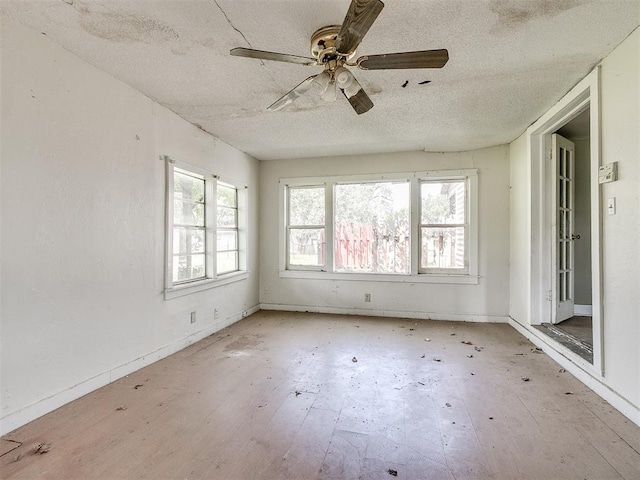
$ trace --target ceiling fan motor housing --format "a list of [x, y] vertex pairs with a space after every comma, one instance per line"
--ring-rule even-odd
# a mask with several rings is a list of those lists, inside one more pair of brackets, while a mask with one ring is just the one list
[[[314, 32], [311, 38], [311, 45], [310, 50], [313, 57], [317, 59], [319, 64], [323, 64], [332, 59], [331, 57], [337, 53], [335, 49], [335, 43], [341, 28], [339, 25], [332, 25], [322, 27]], [[352, 59], [355, 55], [355, 51], [343, 56], [348, 60]]]

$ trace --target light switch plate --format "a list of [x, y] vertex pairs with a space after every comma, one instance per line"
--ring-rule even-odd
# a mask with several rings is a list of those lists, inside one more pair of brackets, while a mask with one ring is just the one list
[[616, 211], [616, 198], [614, 197], [610, 197], [612, 198], [608, 198], [607, 205], [607, 211], [609, 215], [615, 215]]

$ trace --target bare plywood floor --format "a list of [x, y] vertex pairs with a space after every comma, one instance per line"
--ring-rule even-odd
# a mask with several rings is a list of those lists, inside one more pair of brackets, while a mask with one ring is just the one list
[[[260, 312], [176, 354], [67, 405], [7, 435], [2, 439], [22, 442], [22, 446], [0, 456], [1, 478], [102, 479], [173, 478], [242, 479], [390, 479], [395, 470], [399, 479], [639, 479], [640, 430], [544, 354], [507, 325], [495, 325], [269, 312]], [[50, 445], [48, 453], [32, 453], [38, 442]]]

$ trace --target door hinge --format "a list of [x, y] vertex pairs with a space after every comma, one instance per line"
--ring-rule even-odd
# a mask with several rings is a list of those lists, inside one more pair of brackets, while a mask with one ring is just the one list
[[547, 295], [546, 297], [547, 301], [551, 302], [552, 300], [552, 290], [548, 290]]

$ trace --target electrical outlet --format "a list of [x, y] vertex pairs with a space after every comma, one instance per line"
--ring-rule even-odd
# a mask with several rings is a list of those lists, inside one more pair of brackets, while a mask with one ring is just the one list
[[364, 300], [366, 302], [371, 302], [371, 294], [369, 293], [365, 293]]
[[192, 323], [192, 324], [196, 322], [196, 313], [194, 310], [190, 315], [190, 323]]
[[214, 314], [213, 312], [214, 318], [214, 319], [218, 319], [219, 318], [219, 314], [218, 309], [214, 309]]

